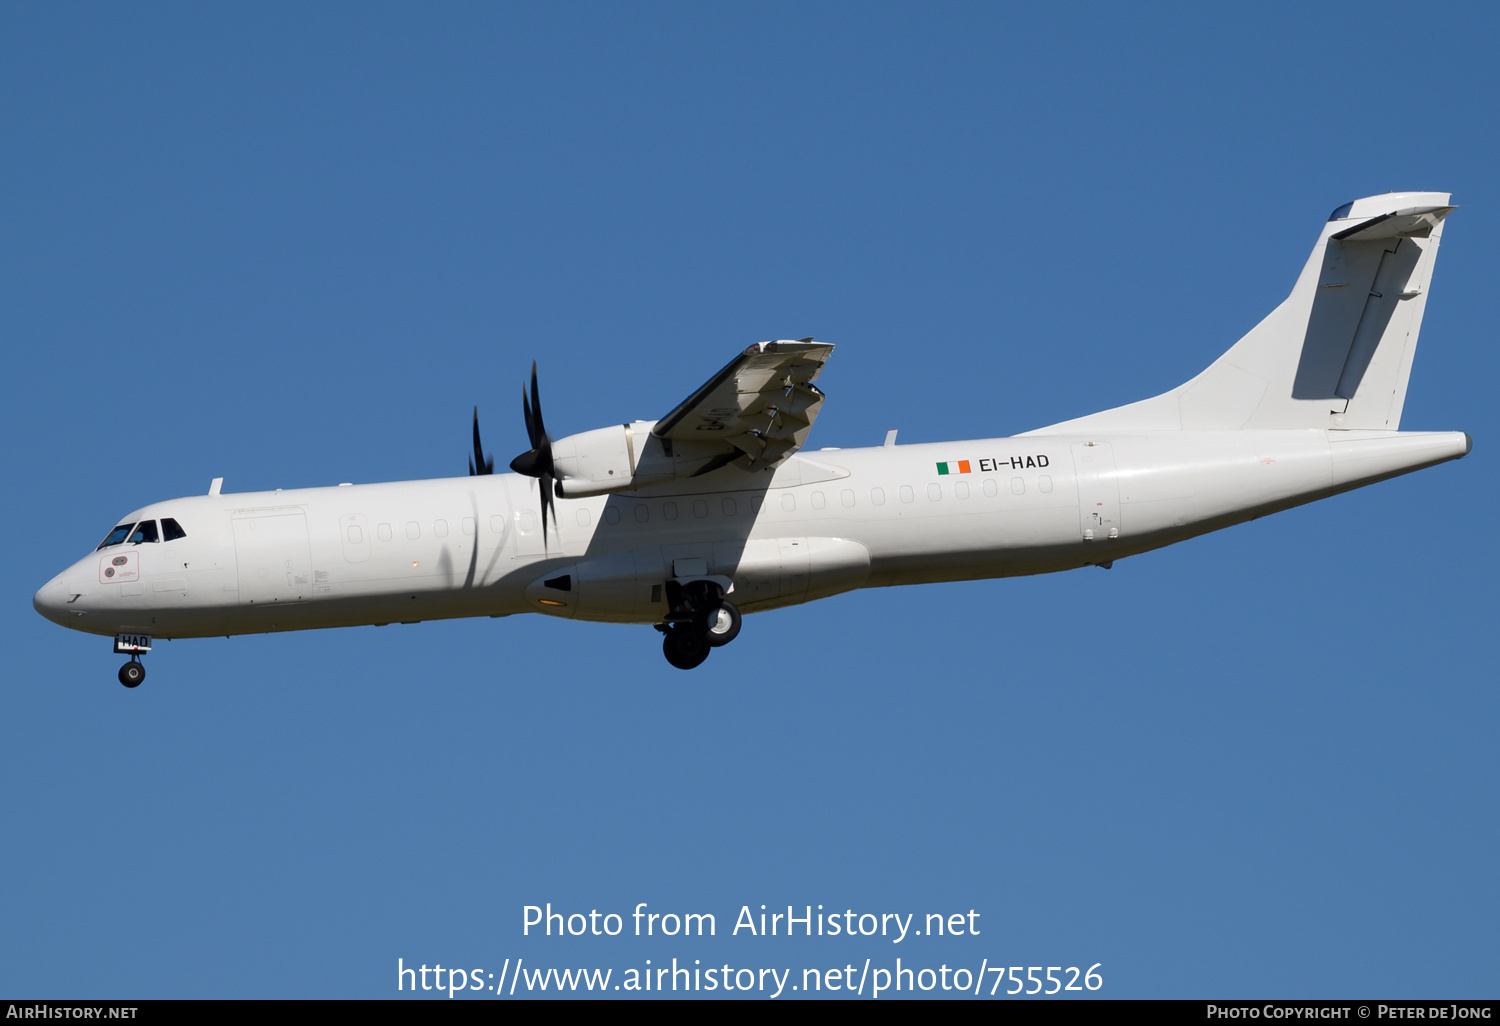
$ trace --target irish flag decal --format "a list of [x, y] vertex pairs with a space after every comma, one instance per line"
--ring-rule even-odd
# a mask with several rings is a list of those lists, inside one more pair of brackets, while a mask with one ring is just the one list
[[970, 473], [970, 461], [957, 461], [955, 462], [945, 462], [937, 464], [937, 470], [939, 475], [961, 474], [966, 474]]

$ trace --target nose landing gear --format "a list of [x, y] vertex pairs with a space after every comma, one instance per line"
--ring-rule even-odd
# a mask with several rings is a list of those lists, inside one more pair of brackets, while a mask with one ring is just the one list
[[144, 665], [140, 662], [138, 657], [133, 656], [130, 661], [123, 665], [119, 670], [118, 677], [121, 684], [128, 688], [135, 688], [144, 680], [145, 674]]
[[118, 678], [121, 684], [128, 688], [135, 688], [141, 684], [145, 676], [145, 669], [140, 659], [141, 655], [150, 651], [152, 640], [150, 634], [122, 633], [115, 636], [114, 650], [116, 654], [129, 654], [130, 660], [118, 671]]

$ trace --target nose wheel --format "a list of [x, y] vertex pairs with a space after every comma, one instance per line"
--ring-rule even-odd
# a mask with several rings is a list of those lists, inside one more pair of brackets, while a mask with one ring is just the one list
[[121, 667], [118, 674], [118, 678], [121, 684], [128, 688], [138, 687], [144, 679], [145, 675], [144, 665], [135, 657]]

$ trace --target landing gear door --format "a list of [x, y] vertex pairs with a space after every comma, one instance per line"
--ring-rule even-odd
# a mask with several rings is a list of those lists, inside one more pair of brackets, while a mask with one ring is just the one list
[[1111, 444], [1103, 442], [1075, 443], [1071, 446], [1078, 486], [1081, 537], [1086, 541], [1106, 540], [1119, 537], [1121, 525], [1118, 479], [1115, 460]]

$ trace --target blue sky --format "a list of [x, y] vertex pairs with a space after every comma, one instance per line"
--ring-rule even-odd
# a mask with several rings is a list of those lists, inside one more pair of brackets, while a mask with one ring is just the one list
[[[15, 6], [0, 9], [0, 332], [4, 342], [5, 522], [16, 547], [2, 569], [10, 666], [1, 689], [0, 991], [26, 996], [394, 996], [396, 958], [408, 964], [643, 967], [645, 959], [822, 968], [903, 956], [909, 965], [1102, 965], [1105, 996], [1496, 996], [1497, 822], [1495, 563], [1485, 517], [1495, 506], [1496, 81], [1489, 5], [1048, 6], [826, 4]], [[1158, 393], [1199, 371], [1283, 298], [1331, 208], [1393, 188], [1455, 194], [1402, 427], [1470, 431], [1469, 458], [1115, 565], [1049, 577], [863, 592], [747, 619], [741, 638], [691, 675], [667, 667], [654, 631], [524, 617], [160, 644], [141, 689], [121, 689], [108, 641], [59, 630], [31, 610], [31, 593], [134, 507], [224, 481], [229, 491], [463, 474], [472, 405], [501, 463], [526, 447], [516, 391], [536, 358], [554, 434], [661, 415], [749, 342], [810, 335], [836, 343], [814, 447], [1005, 435]], [[888, 941], [724, 937], [742, 904], [884, 913], [980, 912], [981, 936]], [[523, 905], [716, 913], [721, 936], [705, 941], [522, 937]]]

